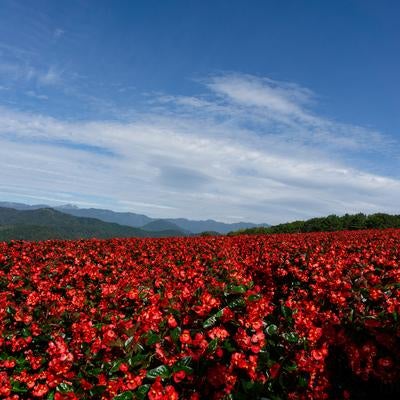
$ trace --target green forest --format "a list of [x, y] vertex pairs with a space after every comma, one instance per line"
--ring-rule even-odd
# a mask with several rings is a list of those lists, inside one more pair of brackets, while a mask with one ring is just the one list
[[228, 235], [247, 234], [263, 234], [286, 233], [304, 233], [311, 232], [332, 231], [349, 230], [372, 229], [400, 228], [400, 215], [391, 215], [383, 213], [379, 213], [368, 215], [361, 213], [356, 214], [346, 214], [342, 216], [330, 215], [326, 217], [314, 218], [304, 221], [295, 221], [267, 227], [257, 227], [231, 232]]

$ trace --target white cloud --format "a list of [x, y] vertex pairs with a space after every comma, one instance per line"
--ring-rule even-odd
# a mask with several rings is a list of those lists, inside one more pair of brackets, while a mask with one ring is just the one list
[[7, 84], [14, 83], [17, 87], [25, 85], [54, 86], [62, 83], [62, 71], [54, 65], [46, 65], [42, 63], [38, 54], [30, 50], [8, 45], [0, 42], [0, 80], [4, 80], [2, 83], [7, 82]]
[[296, 85], [239, 75], [226, 75], [209, 79], [205, 84], [213, 91], [198, 97], [158, 95], [147, 113], [127, 122], [97, 121], [69, 122], [45, 116], [8, 109], [0, 109], [0, 157], [2, 169], [0, 191], [21, 200], [30, 196], [63, 200], [68, 195], [68, 202], [85, 202], [116, 209], [147, 213], [152, 216], [167, 217], [213, 218], [223, 220], [235, 220], [239, 214], [246, 220], [271, 223], [332, 213], [385, 211], [395, 213], [400, 195], [400, 180], [369, 172], [345, 157], [349, 149], [351, 154], [387, 149], [394, 144], [379, 133], [355, 126], [340, 124], [315, 115], [310, 110], [313, 96], [311, 92]]
[[0, 62], [0, 77], [4, 79], [9, 83], [12, 81], [17, 82], [23, 84], [29, 84], [36, 83], [41, 86], [51, 86], [60, 84], [62, 81], [62, 73], [54, 67], [50, 67], [46, 70], [40, 69], [29, 64], [24, 64], [13, 62]]
[[37, 72], [37, 80], [39, 84], [47, 86], [59, 84], [62, 79], [60, 70], [59, 72], [55, 67], [50, 67], [46, 72]]
[[246, 75], [239, 75], [233, 74], [213, 77], [206, 82], [210, 88], [217, 93], [225, 96], [229, 99], [239, 104], [252, 107], [266, 108], [273, 112], [295, 116], [308, 119], [307, 115], [302, 108], [302, 105], [308, 102], [313, 95], [312, 92], [297, 85], [279, 82], [266, 78], [258, 78]]
[[53, 37], [54, 39], [58, 39], [65, 34], [65, 31], [63, 29], [59, 28], [58, 28], [54, 30]]
[[48, 96], [43, 94], [37, 93], [36, 91], [32, 90], [28, 90], [26, 93], [27, 96], [39, 99], [40, 100], [48, 100]]

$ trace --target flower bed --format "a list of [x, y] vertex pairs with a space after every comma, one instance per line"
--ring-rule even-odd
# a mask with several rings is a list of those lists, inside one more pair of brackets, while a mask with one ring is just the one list
[[357, 398], [370, 387], [379, 387], [398, 396], [397, 383], [400, 379], [400, 326], [398, 321], [400, 310], [400, 230], [254, 236], [157, 239], [131, 239], [0, 243], [0, 397], [11, 399], [168, 399], [304, 399]]

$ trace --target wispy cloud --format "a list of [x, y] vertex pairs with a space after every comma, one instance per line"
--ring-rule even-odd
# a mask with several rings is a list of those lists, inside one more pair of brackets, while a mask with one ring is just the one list
[[64, 30], [60, 28], [56, 28], [53, 33], [53, 37], [56, 41], [58, 39], [65, 34], [65, 31]]
[[40, 71], [37, 72], [37, 79], [39, 83], [39, 84], [46, 85], [54, 85], [59, 84], [62, 80], [62, 73], [54, 67], [53, 66], [49, 68], [48, 69], [48, 70], [44, 72]]
[[228, 74], [213, 77], [203, 82], [225, 103], [235, 116], [247, 120], [252, 119], [253, 123], [258, 122], [267, 132], [273, 132], [289, 139], [309, 144], [314, 143], [318, 145], [339, 147], [357, 150], [369, 148], [377, 149], [390, 148], [393, 142], [377, 131], [353, 125], [341, 123], [319, 115], [312, 111], [312, 106], [315, 105], [317, 96], [310, 90], [293, 83], [275, 81], [271, 79], [237, 74]]
[[43, 94], [37, 93], [36, 91], [32, 90], [28, 90], [27, 92], [26, 90], [26, 95], [30, 97], [32, 97], [41, 100], [48, 100], [48, 96]]
[[227, 100], [248, 107], [254, 107], [268, 110], [275, 113], [286, 115], [295, 116], [302, 119], [310, 120], [310, 115], [302, 108], [309, 102], [313, 95], [311, 91], [294, 84], [289, 83], [277, 82], [268, 78], [259, 78], [247, 75], [230, 74], [230, 75], [215, 76], [206, 81], [207, 86], [219, 95], [227, 98]]
[[62, 81], [62, 72], [53, 66], [48, 68], [45, 70], [33, 66], [29, 64], [23, 64], [11, 62], [0, 62], [0, 75], [4, 78], [10, 83], [14, 81], [19, 83], [26, 84], [30, 84], [34, 83], [40, 86], [51, 86], [60, 84]]
[[0, 78], [9, 83], [17, 83], [21, 85], [28, 85], [50, 86], [62, 84], [62, 71], [54, 65], [47, 66], [37, 62], [38, 57], [36, 53], [30, 50], [8, 45], [0, 42]]
[[26, 59], [31, 57], [35, 55], [35, 52], [29, 49], [19, 47], [8, 44], [9, 43], [0, 42], [0, 54], [4, 57], [9, 57], [11, 56], [22, 61], [25, 61]]
[[19, 199], [29, 196], [55, 198], [66, 191], [80, 194], [68, 202], [88, 201], [103, 206], [140, 212], [160, 217], [179, 216], [233, 220], [239, 215], [248, 220], [272, 223], [330, 213], [387, 211], [399, 212], [397, 205], [400, 194], [400, 179], [372, 172], [355, 163], [354, 156], [380, 150], [385, 155], [388, 148], [398, 148], [398, 144], [378, 132], [330, 120], [313, 111], [317, 97], [309, 90], [296, 85], [246, 75], [226, 74], [209, 78], [203, 82], [206, 91], [198, 96], [153, 95], [148, 100], [148, 110], [132, 119], [123, 118], [119, 121], [97, 120], [74, 122], [4, 108], [0, 109], [0, 154], [3, 176], [0, 186]]

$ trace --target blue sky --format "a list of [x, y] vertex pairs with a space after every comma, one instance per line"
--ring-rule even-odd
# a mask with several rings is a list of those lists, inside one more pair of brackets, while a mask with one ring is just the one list
[[156, 217], [212, 218], [227, 221], [245, 220], [274, 223], [332, 213], [385, 211], [399, 214], [400, 186], [400, 115], [399, 111], [400, 67], [400, 4], [396, 1], [235, 1], [17, 1], [3, 0], [0, 5], [0, 163], [2, 170], [0, 190], [2, 200], [55, 204], [68, 203], [144, 213]]

